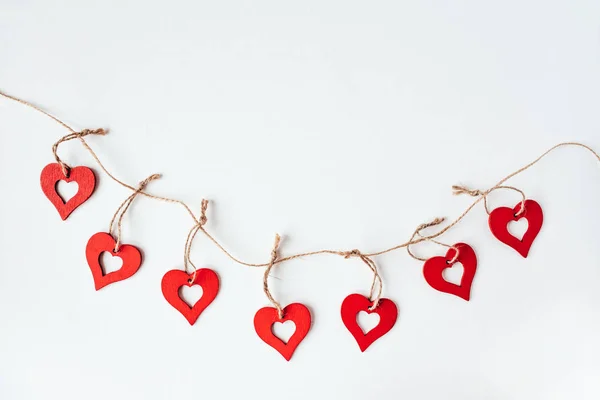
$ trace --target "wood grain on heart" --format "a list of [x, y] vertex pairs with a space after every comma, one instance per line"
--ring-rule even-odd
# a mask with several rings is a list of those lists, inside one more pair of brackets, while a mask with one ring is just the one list
[[[341, 315], [343, 323], [353, 336], [358, 344], [361, 351], [364, 352], [371, 344], [391, 330], [396, 322], [398, 314], [398, 309], [394, 302], [385, 298], [380, 299], [378, 305], [372, 310], [369, 308], [374, 304], [368, 298], [359, 294], [351, 294], [344, 299], [341, 308]], [[380, 318], [379, 323], [372, 329], [365, 333], [358, 324], [357, 317], [361, 310], [369, 314], [374, 313], [378, 314]]]
[[[92, 273], [96, 290], [98, 290], [108, 285], [128, 278], [135, 274], [141, 265], [142, 257], [139, 249], [134, 246], [125, 244], [120, 245], [119, 249], [115, 252], [115, 247], [116, 243], [114, 239], [109, 233], [100, 232], [93, 235], [89, 240], [86, 247], [86, 258], [89, 266]], [[107, 252], [114, 256], [122, 259], [122, 265], [120, 269], [106, 274], [100, 261], [100, 257], [103, 252]]]
[[[445, 257], [439, 256], [430, 258], [424, 263], [423, 272], [425, 279], [430, 286], [439, 291], [455, 295], [469, 302], [472, 283], [474, 278], [477, 266], [477, 258], [473, 249], [468, 245], [464, 243], [458, 243], [453, 245], [447, 252]], [[446, 281], [443, 276], [444, 269], [454, 266], [452, 265], [457, 262], [461, 263], [463, 267], [463, 274], [459, 285]], [[452, 262], [456, 254], [455, 248], [458, 249], [458, 255], [455, 261]]]
[[[297, 347], [306, 336], [311, 326], [311, 314], [307, 307], [299, 303], [293, 303], [283, 308], [283, 318], [279, 318], [277, 309], [273, 307], [264, 307], [257, 312], [254, 318], [254, 324], [256, 332], [261, 339], [267, 344], [276, 350], [288, 361], [290, 360]], [[295, 325], [295, 331], [286, 343], [273, 333], [272, 328], [275, 323], [283, 323], [287, 321], [292, 321]]]
[[[217, 296], [219, 289], [219, 279], [217, 274], [211, 269], [203, 268], [198, 270], [194, 273], [189, 274], [181, 270], [172, 270], [167, 272], [164, 276], [161, 283], [162, 292], [167, 302], [182, 314], [192, 326], [196, 322], [201, 313], [208, 307]], [[202, 289], [202, 295], [192, 307], [181, 298], [180, 289], [185, 286], [190, 287], [194, 285], [199, 285]]]
[[[88, 167], [80, 166], [69, 169], [68, 176], [65, 176], [59, 163], [50, 163], [42, 171], [40, 178], [41, 187], [43, 192], [55, 207], [64, 221], [74, 210], [88, 199], [94, 191], [95, 185], [95, 176], [92, 170]], [[67, 182], [76, 182], [78, 185], [78, 191], [72, 198], [65, 202], [58, 193], [57, 188], [57, 184], [60, 180]]]
[[[516, 215], [521, 211], [521, 203], [518, 203], [514, 208], [504, 207], [500, 207], [495, 209], [490, 213], [488, 222], [491, 231], [496, 238], [514, 249], [521, 255], [526, 258], [534, 241], [541, 229], [543, 222], [543, 212], [541, 206], [533, 200], [526, 200], [524, 203], [524, 210], [520, 215]], [[521, 240], [511, 234], [508, 229], [508, 224], [512, 221], [517, 221], [524, 217], [528, 223], [528, 227]]]

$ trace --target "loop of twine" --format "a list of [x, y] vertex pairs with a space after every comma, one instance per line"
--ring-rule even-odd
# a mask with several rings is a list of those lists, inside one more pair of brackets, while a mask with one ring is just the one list
[[[369, 253], [361, 253], [367, 257], [373, 257], [381, 255], [428, 240], [434, 239], [442, 235], [456, 225], [480, 202], [486, 198], [483, 194], [501, 186], [506, 181], [532, 167], [553, 151], [561, 147], [573, 146], [582, 148], [588, 151], [600, 162], [600, 155], [590, 147], [578, 142], [563, 142], [555, 145], [544, 152], [534, 160], [501, 179], [490, 190], [482, 192], [466, 191], [460, 191], [456, 194], [473, 192], [477, 199], [470, 205], [451, 223], [435, 233], [428, 236], [412, 237], [409, 241], [380, 250]], [[180, 200], [155, 195], [141, 191], [115, 177], [103, 164], [95, 153], [82, 136], [77, 135], [83, 146], [92, 156], [101, 169], [106, 173], [108, 177], [118, 184], [139, 194], [157, 200], [178, 204], [183, 207], [196, 223], [198, 220], [188, 205]], [[238, 264], [250, 267], [267, 267], [272, 263], [252, 263], [246, 262], [236, 257], [201, 226], [200, 231], [231, 260]], [[0, 91], [1, 96], [31, 108], [45, 115], [59, 124], [72, 133], [77, 133], [73, 128], [54, 116], [33, 104]], [[349, 252], [337, 250], [324, 249], [315, 251], [301, 253], [277, 259], [271, 264], [275, 264], [294, 259], [322, 254], [344, 255]], [[520, 209], [519, 214], [524, 210]]]
[[63, 137], [53, 144], [52, 148], [52, 152], [56, 161], [60, 166], [64, 175], [64, 176], [68, 178], [71, 167], [67, 164], [61, 160], [57, 153], [58, 147], [61, 143], [77, 138], [81, 138], [90, 135], [104, 135], [108, 132], [101, 128], [96, 129], [85, 129], [79, 132], [74, 132], [67, 135]]
[[282, 319], [284, 315], [283, 310], [279, 302], [275, 300], [270, 291], [268, 285], [268, 278], [272, 269], [275, 264], [278, 257], [278, 250], [280, 243], [281, 239], [279, 234], [276, 234], [273, 246], [271, 253], [271, 257], [269, 263], [268, 263], [263, 276], [263, 290], [265, 294], [271, 303], [277, 310], [278, 315], [279, 319]]
[[519, 192], [522, 197], [520, 210], [514, 215], [518, 217], [525, 211], [525, 206], [526, 196], [524, 192], [516, 187], [503, 185], [497, 185], [491, 188], [486, 191], [482, 191], [477, 189], [469, 189], [463, 186], [454, 185], [452, 186], [453, 194], [456, 195], [466, 194], [473, 197], [477, 197], [481, 196], [483, 198], [485, 211], [489, 216], [490, 212], [488, 206], [488, 202], [487, 198], [489, 194], [495, 190], [502, 189], [507, 189]]
[[196, 266], [191, 260], [190, 256], [192, 244], [195, 237], [198, 231], [202, 230], [207, 221], [206, 213], [208, 205], [208, 200], [203, 199], [201, 203], [201, 215], [189, 232], [186, 240], [184, 252], [184, 268], [185, 272], [189, 274], [189, 265], [191, 265], [193, 269], [193, 274], [191, 279], [189, 283], [195, 281], [197, 270]]
[[[374, 275], [372, 283], [370, 290], [369, 299], [373, 304], [369, 307], [370, 312], [376, 309], [379, 304], [381, 297], [382, 293], [383, 285], [382, 279], [379, 273], [376, 265], [374, 261], [366, 255], [362, 254], [359, 249], [353, 249], [353, 250], [340, 253], [347, 259], [353, 257], [358, 257], [370, 268]], [[375, 290], [376, 284], [378, 287], [377, 293], [375, 296]]]
[[[427, 228], [438, 225], [445, 221], [445, 218], [441, 217], [442, 218], [437, 217], [430, 222], [421, 224], [417, 226], [411, 237], [410, 241], [412, 241], [417, 235], [425, 241], [429, 241], [445, 247], [450, 248], [455, 250], [455, 254], [451, 260], [447, 261], [448, 264], [453, 264], [458, 259], [459, 255], [459, 250], [457, 247], [446, 244], [436, 240], [430, 237], [422, 236], [421, 231]], [[419, 257], [414, 254], [410, 248], [410, 245], [406, 245], [406, 249], [409, 255], [414, 259], [425, 262], [428, 259]]]
[[117, 223], [117, 235], [114, 252], [118, 252], [121, 243], [122, 221], [125, 214], [131, 205], [136, 196], [141, 192], [150, 181], [160, 178], [162, 176], [159, 174], [153, 174], [144, 180], [140, 182], [137, 190], [131, 195], [120, 205], [115, 213], [112, 218], [109, 225], [109, 232], [112, 236], [114, 222], [118, 214], [119, 216]]

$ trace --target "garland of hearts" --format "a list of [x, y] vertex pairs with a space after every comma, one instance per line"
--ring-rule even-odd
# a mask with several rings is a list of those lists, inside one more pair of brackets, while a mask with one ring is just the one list
[[[373, 280], [368, 297], [358, 293], [349, 294], [341, 303], [341, 320], [357, 343], [362, 353], [392, 329], [398, 319], [398, 308], [392, 300], [382, 297], [383, 283], [375, 263], [372, 258], [404, 247], [412, 258], [423, 261], [423, 277], [433, 289], [469, 301], [478, 263], [474, 249], [464, 242], [448, 245], [435, 240], [462, 220], [482, 199], [488, 216], [489, 228], [494, 237], [526, 258], [543, 225], [543, 212], [541, 206], [517, 188], [501, 185], [507, 180], [531, 167], [552, 151], [562, 146], [578, 146], [589, 150], [600, 162], [600, 156], [588, 146], [575, 142], [560, 143], [545, 152], [535, 160], [509, 175], [487, 190], [474, 190], [460, 186], [453, 186], [454, 194], [466, 194], [477, 198], [456, 220], [434, 234], [423, 235], [421, 231], [441, 224], [445, 219], [437, 218], [431, 222], [419, 225], [409, 241], [377, 252], [365, 253], [356, 249], [348, 251], [324, 249], [280, 258], [278, 252], [280, 238], [278, 234], [268, 263], [249, 263], [236, 258], [219, 243], [205, 228], [208, 200], [202, 200], [200, 218], [196, 216], [186, 204], [178, 200], [150, 194], [144, 190], [147, 183], [161, 176], [156, 174], [141, 182], [137, 188], [120, 181], [107, 170], [84, 139], [87, 135], [106, 135], [103, 129], [77, 131], [45, 111], [23, 100], [0, 92], [1, 96], [18, 102], [39, 111], [68, 129], [70, 133], [59, 140], [51, 147], [56, 162], [47, 165], [41, 170], [40, 181], [42, 191], [57, 211], [62, 220], [66, 219], [93, 195], [96, 183], [96, 174], [87, 166], [69, 166], [56, 154], [60, 144], [77, 138], [91, 154], [103, 171], [114, 181], [134, 192], [119, 207], [111, 220], [108, 232], [98, 232], [89, 239], [85, 252], [96, 290], [128, 279], [138, 271], [143, 262], [140, 250], [134, 246], [121, 243], [121, 224], [123, 216], [138, 195], [179, 204], [184, 207], [195, 221], [187, 237], [184, 253], [184, 268], [167, 271], [161, 280], [161, 290], [166, 301], [193, 326], [202, 313], [214, 300], [219, 293], [220, 279], [216, 272], [208, 268], [197, 269], [190, 259], [191, 246], [197, 233], [201, 232], [234, 262], [248, 267], [265, 267], [263, 289], [272, 306], [260, 308], [254, 316], [254, 325], [257, 335], [289, 361], [311, 328], [312, 315], [308, 307], [300, 303], [292, 303], [283, 307], [274, 299], [269, 290], [268, 279], [271, 270], [280, 263], [297, 258], [321, 254], [330, 254], [359, 259], [373, 272]], [[523, 199], [513, 207], [498, 207], [490, 212], [487, 203], [488, 194], [497, 189], [510, 189], [521, 193]], [[445, 255], [422, 258], [415, 255], [409, 248], [426, 240], [448, 248]], [[361, 311], [379, 314], [379, 324], [365, 333], [358, 324], [357, 317]], [[295, 331], [287, 342], [274, 335], [273, 324], [294, 321]], [[181, 288], [199, 285], [204, 292], [195, 304], [187, 304], [181, 296]], [[58, 181], [77, 182], [79, 191], [71, 198], [65, 201], [57, 191]], [[101, 261], [101, 255], [105, 252], [123, 260], [120, 270], [107, 273]], [[463, 274], [459, 284], [447, 281], [442, 274], [456, 263], [463, 264]], [[508, 223], [523, 219], [527, 220], [529, 226], [521, 239], [509, 233]]]

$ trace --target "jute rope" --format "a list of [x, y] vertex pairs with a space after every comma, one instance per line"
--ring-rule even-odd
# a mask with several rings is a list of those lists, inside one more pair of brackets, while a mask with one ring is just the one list
[[[464, 212], [449, 224], [435, 233], [425, 236], [414, 235], [410, 240], [379, 251], [368, 253], [359, 253], [366, 258], [374, 257], [425, 241], [434, 239], [442, 235], [457, 224], [478, 204], [488, 196], [478, 192], [475, 200], [466, 208]], [[88, 144], [82, 135], [78, 134], [77, 137], [81, 142], [85, 149], [89, 152], [100, 167], [113, 181], [141, 195], [154, 199], [181, 205], [196, 223], [198, 220], [190, 208], [182, 201], [165, 197], [153, 195], [129, 185], [118, 179], [108, 171]], [[547, 155], [556, 149], [568, 146], [581, 147], [592, 153], [600, 163], [600, 155], [588, 146], [577, 142], [564, 142], [556, 145], [547, 150], [534, 160], [503, 178], [484, 193], [488, 193], [501, 187], [504, 182], [532, 167]], [[272, 263], [252, 263], [246, 262], [234, 256], [209, 233], [201, 225], [198, 229], [230, 259], [239, 264], [250, 267], [267, 267]], [[322, 254], [330, 254], [344, 256], [349, 255], [352, 251], [323, 249], [316, 251], [301, 253], [282, 258], [278, 258], [272, 262], [273, 265], [294, 259]], [[73, 133], [77, 133], [73, 128], [47, 112], [30, 103], [4, 93], [0, 91], [1, 96], [25, 105], [49, 117]]]
[[141, 192], [150, 181], [160, 178], [162, 176], [159, 174], [154, 174], [139, 183], [138, 189], [123, 202], [119, 207], [113, 216], [110, 222], [109, 227], [109, 232], [112, 236], [114, 223], [118, 216], [116, 242], [114, 251], [116, 252], [120, 249], [122, 226], [122, 221], [125, 214], [131, 205], [136, 196]]
[[488, 206], [487, 198], [490, 193], [495, 190], [500, 189], [508, 189], [519, 192], [522, 197], [520, 210], [514, 216], [520, 216], [525, 210], [525, 204], [526, 198], [525, 193], [521, 190], [511, 186], [496, 186], [486, 191], [482, 191], [477, 189], [469, 189], [463, 186], [457, 185], [452, 185], [453, 194], [456, 195], [466, 194], [473, 197], [477, 197], [482, 196], [483, 198], [485, 211], [489, 216], [490, 212]]
[[[370, 268], [374, 275], [372, 283], [370, 290], [369, 299], [373, 304], [369, 307], [369, 311], [373, 311], [378, 305], [382, 295], [383, 284], [382, 279], [379, 273], [376, 265], [374, 261], [366, 255], [362, 254], [358, 249], [354, 249], [343, 254], [345, 258], [357, 257], [360, 259]], [[378, 290], [375, 295], [375, 289], [377, 285]]]
[[279, 319], [282, 319], [284, 316], [283, 309], [278, 301], [275, 300], [269, 289], [268, 282], [268, 278], [272, 269], [274, 266], [278, 257], [278, 250], [280, 243], [281, 239], [279, 234], [276, 234], [273, 246], [269, 263], [268, 263], [263, 276], [263, 290], [265, 294], [271, 303], [277, 310]]
[[63, 137], [54, 144], [52, 148], [52, 151], [56, 161], [61, 167], [63, 173], [68, 179], [70, 168], [70, 166], [61, 160], [57, 153], [58, 147], [61, 143], [77, 138], [81, 138], [88, 135], [105, 135], [106, 131], [101, 128], [92, 130], [88, 129], [85, 129], [80, 132], [71, 133]]
[[[458, 259], [459, 255], [459, 250], [457, 247], [446, 244], [441, 242], [434, 239], [428, 238], [422, 235], [421, 231], [430, 227], [436, 226], [442, 223], [446, 218], [436, 218], [430, 222], [421, 224], [417, 226], [411, 237], [411, 241], [417, 236], [426, 240], [448, 248], [451, 248], [455, 250], [455, 253], [452, 259], [447, 262], [450, 264], [454, 263]], [[414, 259], [421, 261], [427, 261], [427, 258], [422, 258], [415, 255], [411, 250], [410, 245], [406, 245], [406, 249], [409, 255]]]
[[187, 236], [184, 252], [184, 267], [185, 271], [189, 274], [189, 266], [191, 265], [193, 269], [193, 274], [191, 279], [189, 279], [189, 283], [193, 282], [196, 277], [197, 269], [194, 263], [191, 261], [190, 254], [193, 241], [196, 235], [206, 223], [207, 221], [206, 213], [208, 205], [208, 200], [203, 199], [201, 203], [201, 214], [200, 218], [196, 222], [196, 223], [189, 232]]

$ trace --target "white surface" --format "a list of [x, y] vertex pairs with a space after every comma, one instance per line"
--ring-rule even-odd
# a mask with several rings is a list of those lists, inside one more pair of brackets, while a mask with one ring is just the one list
[[[131, 185], [158, 171], [164, 178], [149, 185], [149, 192], [181, 198], [198, 210], [202, 196], [211, 199], [208, 229], [241, 259], [258, 262], [267, 260], [275, 231], [284, 235], [283, 255], [322, 247], [374, 251], [406, 240], [416, 225], [437, 216], [457, 217], [472, 200], [451, 195], [450, 186], [459, 182], [484, 189], [561, 140], [580, 140], [600, 150], [599, 1], [323, 2], [231, 2], [66, 1], [56, 2], [5, 0], [0, 2], [0, 89], [37, 103], [79, 128], [110, 127], [110, 135], [89, 140], [109, 169]], [[124, 240], [143, 249], [146, 262], [133, 278], [95, 292], [83, 252], [90, 234], [105, 230], [116, 207], [129, 193], [99, 172], [97, 192], [64, 223], [39, 189], [39, 172], [52, 159], [51, 144], [67, 132], [54, 122], [16, 103], [0, 100], [0, 130], [0, 399], [19, 399], [425, 399], [598, 399], [600, 395], [600, 250], [598, 244], [600, 173], [597, 161], [580, 149], [562, 149], [511, 182], [543, 205], [546, 223], [526, 261], [491, 237], [482, 205], [441, 240], [473, 244], [480, 261], [470, 303], [432, 290], [422, 279], [421, 264], [400, 251], [376, 259], [385, 280], [384, 295], [399, 304], [400, 318], [393, 330], [362, 354], [340, 320], [339, 309], [343, 297], [353, 292], [367, 293], [372, 277], [362, 262], [324, 255], [282, 264], [271, 281], [275, 296], [283, 303], [298, 301], [310, 306], [315, 324], [290, 363], [258, 339], [252, 325], [253, 314], [268, 303], [262, 291], [262, 271], [233, 264], [204, 238], [197, 239], [192, 256], [197, 265], [215, 268], [223, 285], [216, 300], [192, 327], [161, 297], [160, 279], [167, 270], [181, 267], [184, 242], [191, 221], [180, 207], [143, 198], [136, 200], [124, 222]], [[99, 168], [75, 141], [59, 148], [66, 162]], [[493, 206], [516, 204], [518, 195], [500, 192], [491, 199]], [[414, 249], [422, 255], [441, 254], [442, 247], [424, 246]]]

